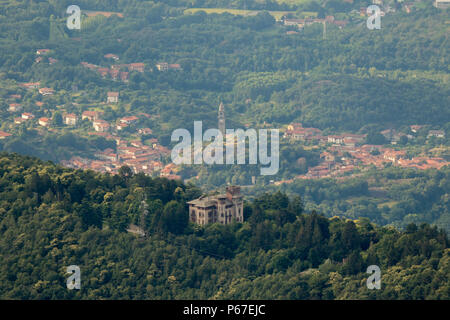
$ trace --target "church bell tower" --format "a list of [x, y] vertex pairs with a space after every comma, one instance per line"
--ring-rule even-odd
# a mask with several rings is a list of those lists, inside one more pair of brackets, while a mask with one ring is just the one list
[[218, 116], [218, 128], [221, 133], [224, 138], [226, 133], [225, 124], [225, 114], [224, 107], [223, 103], [220, 103], [219, 107]]

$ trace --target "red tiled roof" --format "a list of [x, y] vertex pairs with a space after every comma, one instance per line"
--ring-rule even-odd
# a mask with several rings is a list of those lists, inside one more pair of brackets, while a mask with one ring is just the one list
[[0, 130], [0, 137], [7, 137], [12, 136], [12, 135], [6, 132]]

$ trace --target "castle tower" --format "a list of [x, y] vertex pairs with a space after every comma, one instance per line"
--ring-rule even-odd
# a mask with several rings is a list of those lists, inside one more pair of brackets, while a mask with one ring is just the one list
[[223, 103], [220, 103], [219, 107], [218, 116], [218, 129], [222, 134], [224, 138], [226, 133], [225, 126], [225, 114], [224, 107]]
[[[232, 211], [233, 211], [231, 220], [232, 218], [233, 219], [238, 222], [243, 222], [243, 198], [240, 192], [240, 187], [238, 186], [227, 186], [226, 189], [226, 197], [232, 204]], [[232, 221], [227, 221], [229, 222], [228, 223]]]

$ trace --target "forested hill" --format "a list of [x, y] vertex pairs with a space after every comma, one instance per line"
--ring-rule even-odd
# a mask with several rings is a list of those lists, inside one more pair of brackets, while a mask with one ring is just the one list
[[[411, 224], [404, 231], [372, 225], [367, 219], [354, 220], [328, 219], [314, 212], [304, 212], [300, 198], [288, 199], [283, 193], [263, 194], [245, 205], [245, 223], [226, 226], [211, 225], [204, 228], [188, 223], [185, 201], [199, 196], [197, 188], [164, 179], [155, 179], [139, 174], [134, 176], [125, 166], [115, 177], [92, 172], [67, 169], [29, 157], [3, 153], [0, 157], [0, 299], [192, 299], [196, 298], [209, 299], [352, 299], [450, 299], [450, 257], [449, 242], [445, 233], [425, 224], [418, 226]], [[66, 285], [66, 267], [77, 264], [81, 269], [81, 290], [67, 290]], [[377, 264], [381, 269], [381, 290], [368, 290], [366, 286], [366, 267]], [[145, 239], [125, 230], [130, 223], [141, 225], [149, 235]]]

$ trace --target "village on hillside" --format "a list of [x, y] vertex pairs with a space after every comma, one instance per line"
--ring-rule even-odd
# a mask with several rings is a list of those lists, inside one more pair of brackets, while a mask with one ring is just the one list
[[[401, 139], [413, 140], [418, 132], [424, 128], [420, 125], [410, 125], [410, 134], [399, 132], [394, 129], [386, 129], [379, 133], [393, 146], [366, 144], [367, 134], [359, 134], [345, 133], [337, 135], [322, 135], [322, 131], [316, 128], [305, 128], [299, 123], [292, 123], [287, 128], [284, 134], [284, 138], [292, 144], [299, 143], [303, 143], [312, 144], [320, 147], [322, 151], [320, 155], [321, 161], [319, 165], [309, 168], [306, 174], [296, 176], [295, 179], [314, 179], [322, 178], [341, 177], [345, 175], [351, 175], [364, 167], [373, 166], [377, 168], [382, 168], [389, 164], [405, 168], [412, 168], [421, 170], [432, 169], [439, 169], [450, 164], [450, 162], [442, 157], [435, 157], [423, 155], [413, 157], [409, 157], [405, 148], [398, 145]], [[440, 139], [445, 139], [445, 130], [428, 130], [427, 138]], [[291, 183], [295, 180], [293, 179], [274, 182], [276, 185], [287, 183]], [[306, 159], [300, 158], [298, 162], [304, 161]]]
[[[56, 133], [68, 130], [77, 134], [88, 137], [98, 136], [114, 143], [115, 148], [110, 147], [103, 150], [97, 150], [93, 156], [75, 156], [60, 162], [63, 166], [79, 169], [88, 169], [116, 174], [122, 166], [128, 166], [136, 173], [142, 172], [148, 175], [165, 177], [169, 179], [184, 179], [179, 173], [181, 168], [170, 161], [170, 150], [162, 145], [153, 135], [154, 128], [149, 127], [147, 119], [153, 120], [159, 116], [130, 111], [124, 116], [111, 120], [105, 120], [103, 108], [117, 106], [121, 101], [120, 91], [109, 91], [103, 98], [103, 102], [92, 102], [92, 107], [82, 108], [75, 112], [62, 105], [46, 108], [46, 98], [59, 94], [55, 89], [42, 86], [40, 82], [19, 83], [19, 88], [26, 92], [33, 92], [33, 106], [23, 105], [20, 90], [6, 98], [9, 117], [1, 125], [0, 140], [9, 139], [14, 136], [14, 131], [23, 124], [29, 127]], [[289, 180], [272, 181], [276, 184], [289, 183], [296, 179], [312, 179], [347, 176], [360, 172], [362, 168], [372, 166], [382, 168], [388, 164], [406, 168], [425, 169], [433, 168], [438, 169], [450, 164], [444, 157], [425, 155], [409, 156], [400, 141], [413, 141], [419, 130], [428, 130], [426, 138], [445, 139], [446, 131], [427, 129], [423, 126], [411, 124], [409, 133], [399, 132], [391, 127], [380, 132], [387, 142], [379, 145], [366, 143], [366, 135], [350, 133], [324, 135], [319, 128], [305, 128], [299, 123], [292, 123], [282, 130], [284, 134], [282, 142], [291, 145], [305, 145], [320, 150], [320, 162], [317, 166], [309, 167], [306, 173]], [[139, 62], [120, 65], [118, 55], [110, 53], [103, 56], [112, 63], [108, 66], [99, 66], [84, 61], [80, 64], [103, 78], [127, 83], [130, 72], [164, 72], [182, 70], [181, 64], [161, 62], [152, 67]], [[35, 64], [54, 64], [59, 62], [51, 57], [52, 49], [37, 49]], [[337, 22], [331, 17], [326, 17], [327, 22]], [[301, 158], [296, 161], [301, 165], [306, 160]], [[61, 117], [60, 123], [54, 119]], [[85, 128], [91, 128], [86, 133]]]
[[[166, 166], [162, 161], [170, 156], [170, 150], [160, 144], [156, 138], [152, 136], [153, 130], [144, 124], [158, 116], [141, 112], [124, 116], [117, 119], [106, 121], [103, 116], [102, 106], [113, 107], [118, 105], [120, 101], [120, 93], [116, 91], [107, 92], [102, 103], [92, 102], [93, 106], [79, 113], [69, 110], [63, 105], [52, 107], [47, 105], [46, 98], [58, 95], [57, 90], [43, 86], [38, 82], [18, 83], [18, 88], [33, 93], [35, 98], [32, 106], [22, 103], [23, 95], [19, 91], [6, 97], [8, 118], [13, 120], [4, 119], [2, 125], [3, 130], [0, 130], [0, 140], [6, 140], [14, 137], [14, 133], [22, 125], [31, 128], [37, 129], [39, 133], [47, 132], [60, 133], [69, 131], [89, 137], [98, 136], [114, 143], [116, 147], [97, 151], [92, 158], [76, 156], [60, 162], [63, 166], [80, 169], [87, 169], [114, 174], [123, 166], [129, 166], [135, 173], [142, 172], [149, 175], [159, 175], [172, 179], [181, 179], [174, 165], [165, 160]], [[102, 77], [127, 83], [130, 72], [153, 72], [153, 68], [146, 68], [145, 63], [118, 64], [119, 58], [116, 54], [106, 54], [104, 58], [113, 62], [109, 67], [102, 67], [85, 62], [80, 63], [86, 68], [96, 73]], [[59, 61], [51, 57], [52, 49], [38, 49], [35, 53], [35, 63], [52, 65]], [[181, 70], [181, 66], [177, 64], [170, 64], [166, 62], [159, 62], [154, 67], [156, 71], [163, 72], [170, 70]], [[91, 129], [85, 133], [86, 121]], [[56, 119], [59, 114], [61, 118], [59, 124]], [[74, 101], [72, 105], [78, 105]], [[76, 88], [72, 91], [77, 92]], [[43, 114], [47, 116], [39, 116]]]
[[[141, 137], [147, 137], [152, 135], [152, 129], [138, 126], [142, 119], [151, 118], [150, 114], [140, 113], [120, 118], [113, 123], [102, 119], [103, 112], [96, 110], [87, 110], [79, 114], [63, 112], [64, 110], [58, 109], [62, 113], [63, 127], [76, 129], [82, 121], [89, 121], [92, 131], [87, 132], [87, 136], [100, 136], [115, 142], [116, 150], [109, 148], [97, 152], [94, 159], [84, 158], [77, 156], [67, 160], [63, 160], [61, 164], [67, 167], [81, 169], [90, 169], [102, 172], [117, 173], [121, 166], [129, 166], [135, 173], [142, 172], [150, 175], [156, 172], [171, 179], [181, 179], [175, 175], [175, 170], [171, 164], [164, 166], [161, 160], [170, 155], [170, 150], [160, 145], [156, 138], [147, 138], [143, 144]], [[38, 118], [31, 112], [22, 112], [21, 103], [10, 103], [8, 111], [13, 114], [19, 114], [14, 119], [14, 126], [26, 123], [39, 129], [57, 132], [57, 130], [53, 125], [53, 119], [45, 117]], [[107, 92], [106, 103], [113, 104], [119, 102], [119, 92]], [[53, 94], [53, 90], [46, 88], [39, 88], [39, 92], [43, 95]], [[8, 139], [14, 135], [0, 130], [0, 139]], [[125, 129], [132, 133], [126, 135], [127, 139], [118, 135]], [[40, 84], [23, 84], [29, 88], [36, 89]], [[13, 99], [21, 98], [14, 95]]]

